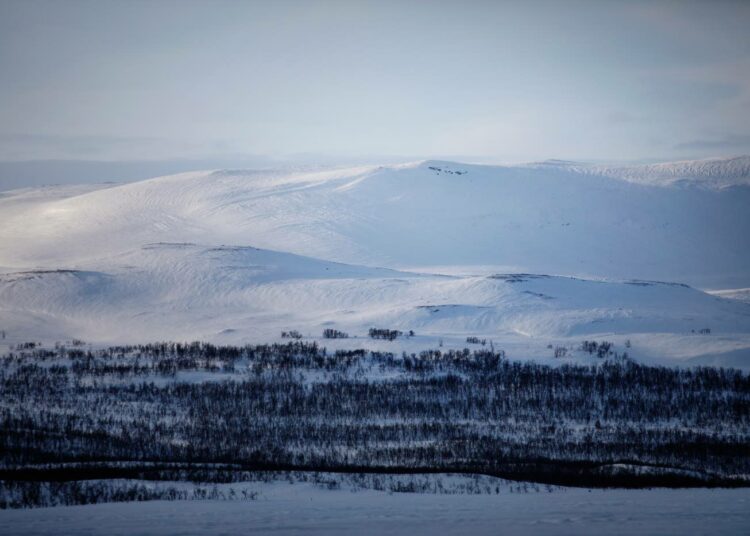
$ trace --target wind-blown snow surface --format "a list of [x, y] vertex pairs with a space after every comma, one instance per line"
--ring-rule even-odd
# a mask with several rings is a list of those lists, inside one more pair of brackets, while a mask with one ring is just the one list
[[679, 281], [703, 288], [737, 288], [750, 286], [750, 188], [742, 185], [724, 189], [652, 186], [573, 171], [557, 166], [536, 168], [476, 166], [432, 162], [391, 167], [366, 167], [327, 171], [272, 172], [226, 171], [189, 173], [123, 185], [41, 203], [36, 190], [5, 193], [0, 204], [4, 222], [0, 235], [0, 266], [24, 267], [86, 261], [157, 241], [247, 245], [348, 263], [395, 267], [441, 265], [496, 265], [519, 271], [627, 279], [631, 278]]
[[0, 520], [5, 535], [59, 535], [63, 526], [68, 533], [119, 535], [204, 535], [221, 534], [330, 535], [334, 534], [401, 535], [493, 535], [502, 534], [525, 535], [680, 535], [690, 534], [733, 535], [746, 533], [750, 514], [750, 494], [747, 489], [603, 490], [559, 489], [551, 493], [508, 493], [504, 488], [500, 495], [442, 495], [364, 491], [328, 491], [301, 484], [274, 483], [259, 487], [260, 497], [255, 501], [195, 501], [124, 503], [0, 511]]
[[655, 186], [689, 186], [707, 189], [720, 189], [750, 185], [750, 156], [738, 156], [729, 158], [717, 158], [631, 166], [589, 165], [571, 161], [551, 160], [530, 164], [529, 167], [538, 168], [558, 168], [577, 173], [617, 178], [636, 183]]
[[[80, 338], [96, 342], [129, 342], [158, 339], [202, 339], [229, 342], [272, 340], [283, 330], [296, 329], [316, 336], [327, 326], [362, 335], [372, 326], [415, 330], [419, 336], [408, 344], [433, 345], [441, 338], [461, 343], [468, 334], [491, 338], [517, 357], [551, 356], [548, 344], [571, 346], [582, 338], [607, 337], [619, 343], [631, 339], [633, 356], [644, 358], [686, 358], [698, 363], [750, 364], [750, 305], [680, 285], [648, 283], [633, 280], [677, 281], [704, 288], [750, 287], [750, 189], [740, 180], [732, 187], [701, 184], [649, 185], [559, 166], [488, 167], [439, 162], [423, 162], [398, 166], [268, 172], [226, 171], [188, 173], [117, 186], [22, 189], [0, 195], [0, 324], [11, 340]], [[562, 274], [554, 277], [491, 277], [491, 273]], [[476, 275], [446, 276], [435, 274], [435, 266]], [[692, 333], [710, 327], [710, 336]]]

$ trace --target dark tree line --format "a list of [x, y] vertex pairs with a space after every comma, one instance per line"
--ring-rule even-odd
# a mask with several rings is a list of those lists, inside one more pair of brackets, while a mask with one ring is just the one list
[[403, 334], [401, 331], [396, 330], [375, 328], [370, 328], [368, 332], [369, 337], [375, 339], [394, 340]]
[[[598, 358], [602, 358], [613, 355], [614, 344], [610, 342], [606, 341], [597, 342], [584, 340], [581, 345], [580, 350], [588, 353], [591, 355], [596, 354]], [[564, 357], [565, 353], [558, 355], [557, 349], [554, 357]], [[627, 354], [625, 354], [626, 358]]]
[[348, 338], [349, 336], [348, 334], [342, 331], [331, 328], [326, 328], [323, 332], [323, 338], [330, 339], [337, 339]]
[[142, 482], [121, 482], [116, 480], [104, 481], [5, 481], [0, 488], [0, 509], [60, 506], [95, 504], [107, 502], [140, 502], [156, 500], [166, 501], [187, 500], [257, 500], [257, 493], [242, 489], [237, 491], [233, 488], [224, 490], [214, 486], [209, 487], [195, 486], [190, 489], [179, 489], [171, 485], [147, 485]]
[[[113, 347], [101, 350], [35, 348], [6, 355], [0, 365], [0, 480], [29, 479], [28, 469], [53, 464], [104, 463], [100, 477], [121, 475], [122, 463], [230, 464], [244, 470], [314, 470], [382, 472], [477, 472], [524, 480], [577, 485], [743, 485], [747, 482], [737, 475], [750, 475], [750, 376], [737, 370], [714, 368], [672, 368], [645, 366], [622, 358], [607, 357], [590, 366], [564, 364], [555, 367], [507, 360], [502, 350], [428, 350], [416, 354], [343, 350], [330, 353], [315, 343], [294, 342], [243, 347], [169, 343]], [[200, 370], [223, 381], [190, 380], [180, 374]], [[75, 478], [77, 465], [64, 478]]]

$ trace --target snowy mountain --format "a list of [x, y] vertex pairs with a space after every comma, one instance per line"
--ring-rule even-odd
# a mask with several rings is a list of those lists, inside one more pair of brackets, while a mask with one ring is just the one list
[[[681, 358], [743, 365], [750, 357], [750, 305], [682, 285], [647, 282], [655, 280], [689, 283], [692, 287], [725, 289], [750, 287], [750, 188], [702, 188], [689, 183], [649, 185], [570, 163], [507, 167], [429, 161], [384, 167], [372, 166], [330, 170], [224, 171], [193, 172], [122, 185], [24, 189], [0, 195], [0, 328], [9, 334], [8, 340], [80, 338], [96, 342], [198, 338], [229, 342], [266, 341], [294, 328], [316, 338], [328, 326], [363, 337], [371, 326], [418, 332], [401, 346], [462, 345], [468, 335], [489, 338], [518, 357], [551, 358], [550, 344], [573, 348], [584, 338], [608, 338], [621, 345], [630, 339], [634, 356], [646, 359]], [[706, 173], [707, 167], [674, 164]]]
[[708, 189], [722, 189], [737, 186], [750, 186], [750, 156], [744, 156], [705, 159], [630, 166], [588, 165], [576, 162], [559, 160], [549, 160], [528, 165], [534, 168], [557, 168], [576, 173], [616, 178], [640, 184], [660, 186], [696, 186]]
[[517, 271], [602, 278], [678, 281], [702, 288], [726, 289], [750, 286], [750, 214], [750, 187], [716, 190], [651, 186], [560, 169], [463, 165], [431, 161], [390, 167], [365, 167], [320, 171], [222, 171], [187, 173], [103, 189], [59, 199], [51, 188], [48, 201], [37, 190], [8, 192], [0, 201], [4, 224], [0, 230], [0, 265], [10, 268], [53, 267], [85, 262], [159, 241], [247, 245], [346, 263], [426, 270], [436, 266], [490, 266], [481, 273]]

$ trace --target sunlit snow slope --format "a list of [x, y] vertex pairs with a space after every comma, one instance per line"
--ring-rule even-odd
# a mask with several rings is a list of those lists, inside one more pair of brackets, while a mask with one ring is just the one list
[[[729, 289], [750, 287], [750, 191], [741, 175], [734, 183], [702, 181], [692, 165], [691, 180], [654, 184], [563, 163], [509, 167], [480, 166], [431, 161], [398, 166], [316, 170], [193, 172], [118, 186], [47, 188], [10, 191], [0, 195], [0, 327], [14, 338], [82, 338], [97, 342], [200, 338], [233, 342], [277, 338], [280, 330], [298, 329], [316, 336], [327, 326], [363, 335], [370, 326], [414, 329], [420, 337], [408, 344], [433, 344], [440, 338], [462, 342], [468, 334], [488, 337], [522, 354], [547, 356], [549, 344], [572, 345], [583, 337], [608, 336], [621, 342], [632, 339], [631, 353], [646, 358], [682, 358], [708, 362], [750, 363], [750, 305], [680, 285], [644, 283], [633, 280], [656, 280], [685, 283], [697, 288]], [[553, 277], [492, 276], [509, 273], [549, 274]], [[710, 327], [711, 336], [693, 333]]]

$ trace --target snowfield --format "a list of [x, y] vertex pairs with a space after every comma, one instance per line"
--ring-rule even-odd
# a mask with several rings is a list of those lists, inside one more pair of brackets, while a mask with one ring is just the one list
[[568, 161], [552, 160], [531, 164], [530, 167], [558, 167], [579, 173], [617, 178], [636, 183], [658, 186], [689, 186], [715, 190], [750, 184], [750, 156], [738, 156], [727, 158], [716, 158], [631, 166], [589, 165]]
[[63, 200], [63, 191], [51, 189], [47, 200], [37, 190], [6, 192], [0, 201], [4, 222], [0, 235], [0, 266], [23, 268], [89, 262], [157, 241], [251, 246], [346, 263], [397, 268], [442, 265], [487, 265], [504, 267], [500, 272], [515, 271], [603, 278], [678, 281], [702, 288], [728, 289], [750, 286], [750, 254], [747, 249], [750, 191], [739, 178], [733, 188], [718, 188], [640, 184], [558, 166], [526, 167], [477, 166], [433, 161], [387, 167], [370, 166], [322, 171], [224, 171], [185, 173], [82, 193], [79, 187]]
[[327, 170], [227, 171], [193, 172], [122, 185], [48, 187], [0, 193], [0, 326], [9, 345], [27, 340], [55, 341], [76, 338], [96, 343], [200, 339], [224, 343], [265, 342], [278, 339], [282, 330], [297, 330], [314, 339], [328, 326], [363, 338], [370, 326], [415, 331], [418, 336], [402, 344], [425, 348], [440, 342], [460, 346], [468, 335], [488, 338], [517, 358], [551, 359], [550, 345], [574, 347], [584, 338], [605, 338], [631, 346], [629, 353], [637, 359], [746, 367], [750, 361], [750, 307], [742, 290], [750, 285], [750, 193], [747, 157], [620, 169], [555, 162], [515, 167], [483, 166], [431, 161], [385, 167], [373, 166]]
[[255, 501], [190, 501], [105, 504], [24, 510], [8, 510], [0, 512], [5, 535], [57, 535], [64, 526], [66, 532], [79, 534], [142, 535], [182, 534], [187, 535], [251, 533], [287, 535], [308, 534], [390, 534], [395, 535], [434, 534], [457, 535], [473, 534], [628, 535], [678, 535], [691, 534], [732, 535], [745, 533], [750, 519], [750, 493], [747, 489], [597, 490], [558, 488], [553, 491], [510, 492], [504, 486], [498, 495], [439, 495], [344, 489], [332, 491], [305, 484], [270, 483], [256, 485], [259, 495]]

